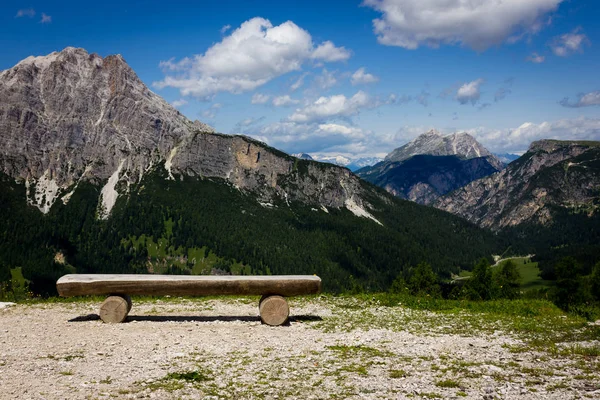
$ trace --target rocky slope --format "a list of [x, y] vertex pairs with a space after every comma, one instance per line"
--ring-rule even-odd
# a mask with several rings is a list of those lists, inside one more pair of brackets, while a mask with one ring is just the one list
[[396, 196], [423, 204], [430, 204], [441, 196], [480, 178], [487, 176], [502, 169], [505, 165], [467, 133], [456, 133], [445, 137], [433, 130], [419, 136], [412, 141], [390, 153], [383, 161], [371, 167], [362, 168], [356, 172], [362, 178], [383, 188], [390, 193]]
[[462, 159], [456, 156], [440, 156], [416, 155], [404, 161], [398, 162], [383, 162], [372, 168], [364, 169], [358, 172], [359, 176], [372, 183], [383, 188], [393, 195], [422, 204], [430, 204], [443, 195], [482, 177], [487, 176], [498, 171], [483, 157], [468, 159]]
[[297, 160], [246, 137], [215, 134], [212, 128], [198, 121], [192, 122], [145, 86], [120, 55], [101, 57], [76, 48], [67, 48], [44, 57], [29, 57], [10, 69], [0, 72], [0, 139], [3, 144], [0, 153], [0, 171], [26, 184], [30, 201], [46, 214], [59, 198], [66, 203], [80, 182], [87, 181], [103, 185], [98, 213], [100, 217], [107, 218], [119, 195], [124, 194], [132, 183], [139, 182], [151, 167], [163, 163], [170, 176], [187, 175], [225, 179], [241, 190], [254, 191], [263, 202], [278, 198], [302, 201], [319, 206], [339, 208], [346, 206], [364, 216], [369, 214], [364, 209], [359, 180], [344, 168], [309, 163], [297, 174]]
[[597, 214], [600, 204], [600, 142], [582, 142], [543, 140], [532, 143], [527, 153], [512, 163], [504, 170], [488, 177], [473, 182], [447, 195], [436, 202], [435, 206], [465, 218], [481, 226], [495, 230], [530, 222], [546, 225], [553, 220], [553, 209], [562, 209], [571, 213]]

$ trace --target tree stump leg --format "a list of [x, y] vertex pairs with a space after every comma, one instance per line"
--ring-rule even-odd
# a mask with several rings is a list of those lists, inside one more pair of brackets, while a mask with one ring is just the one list
[[263, 296], [259, 304], [259, 309], [261, 320], [264, 324], [275, 326], [283, 325], [288, 320], [289, 314], [289, 307], [285, 298], [278, 295], [271, 295], [269, 296]]
[[112, 295], [107, 298], [102, 304], [100, 308], [99, 315], [103, 322], [108, 323], [119, 323], [123, 322], [126, 318], [131, 307], [131, 300], [122, 295]]

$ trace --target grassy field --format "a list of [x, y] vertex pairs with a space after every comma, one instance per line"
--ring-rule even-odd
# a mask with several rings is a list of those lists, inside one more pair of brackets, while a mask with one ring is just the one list
[[[508, 261], [512, 261], [516, 266], [521, 278], [520, 282], [522, 291], [525, 292], [548, 288], [552, 285], [552, 281], [545, 280], [540, 277], [540, 271], [537, 262], [532, 262], [529, 257], [517, 257], [513, 258], [507, 259], [492, 267], [493, 271], [497, 269]], [[471, 276], [471, 272], [469, 271], [462, 270], [458, 276], [453, 279], [466, 279]]]

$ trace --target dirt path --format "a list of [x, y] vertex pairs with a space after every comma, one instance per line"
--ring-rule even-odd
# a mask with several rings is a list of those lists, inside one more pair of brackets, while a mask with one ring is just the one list
[[[500, 332], [482, 336], [442, 333], [418, 322], [417, 317], [436, 317], [430, 313], [418, 313], [399, 307], [343, 308], [332, 299], [317, 299], [291, 301], [294, 318], [289, 326], [274, 328], [259, 324], [255, 299], [219, 300], [170, 300], [135, 303], [128, 323], [113, 325], [101, 323], [96, 316], [98, 304], [90, 302], [26, 305], [17, 305], [0, 310], [0, 399], [109, 399], [150, 398], [165, 399], [228, 398], [370, 398], [490, 398], [558, 399], [600, 396], [595, 362], [578, 364], [534, 352], [510, 352], [511, 346], [518, 346], [521, 342]], [[397, 327], [366, 329], [354, 318], [363, 317], [413, 322], [407, 331]], [[343, 313], [354, 313], [347, 323]]]

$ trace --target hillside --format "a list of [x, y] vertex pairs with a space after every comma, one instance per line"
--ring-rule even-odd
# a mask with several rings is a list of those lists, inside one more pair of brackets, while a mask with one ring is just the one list
[[361, 169], [356, 173], [362, 178], [384, 189], [395, 196], [422, 204], [430, 204], [440, 197], [475, 180], [498, 171], [485, 157], [463, 159], [455, 155], [449, 156], [416, 155], [406, 160], [397, 162], [383, 162], [371, 167]]

